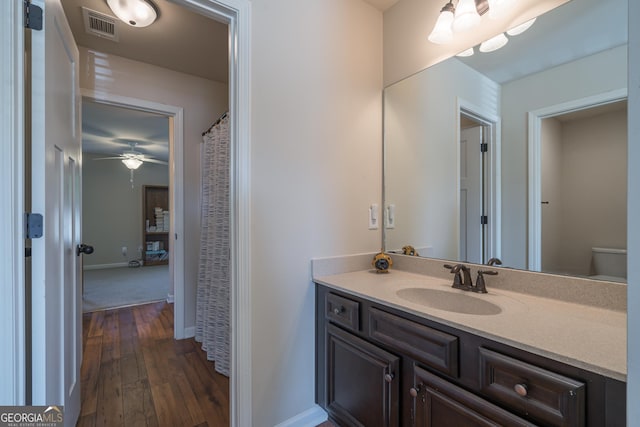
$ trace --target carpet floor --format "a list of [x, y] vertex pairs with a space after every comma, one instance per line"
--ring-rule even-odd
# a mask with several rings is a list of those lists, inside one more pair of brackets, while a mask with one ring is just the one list
[[96, 270], [88, 270], [84, 272], [83, 313], [157, 301], [166, 299], [169, 292], [169, 269], [167, 264], [160, 266], [155, 266], [132, 268], [127, 267]]

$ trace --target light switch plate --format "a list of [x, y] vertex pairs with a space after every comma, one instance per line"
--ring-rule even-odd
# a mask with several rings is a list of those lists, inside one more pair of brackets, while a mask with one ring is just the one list
[[379, 217], [378, 204], [371, 204], [369, 208], [369, 229], [372, 230], [378, 229], [379, 219]]
[[386, 206], [385, 225], [387, 229], [391, 229], [395, 228], [395, 204], [390, 204]]

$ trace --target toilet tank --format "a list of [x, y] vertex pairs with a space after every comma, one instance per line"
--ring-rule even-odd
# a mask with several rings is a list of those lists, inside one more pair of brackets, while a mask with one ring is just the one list
[[604, 276], [603, 278], [611, 277], [612, 278], [621, 278], [626, 279], [627, 273], [627, 250], [614, 248], [592, 247], [592, 254], [591, 271], [593, 276]]

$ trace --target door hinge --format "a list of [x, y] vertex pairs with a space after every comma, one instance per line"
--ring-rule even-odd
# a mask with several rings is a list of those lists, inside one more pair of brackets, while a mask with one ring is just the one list
[[488, 143], [482, 143], [480, 144], [481, 152], [483, 153], [488, 152]]
[[481, 218], [481, 225], [487, 225], [488, 223], [488, 216], [486, 215], [482, 215]]
[[28, 29], [37, 30], [42, 30], [43, 26], [43, 13], [42, 9], [38, 6], [34, 5], [28, 0], [23, 0], [24, 12], [24, 27]]
[[41, 214], [33, 213], [25, 213], [25, 218], [24, 222], [25, 226], [25, 238], [30, 239], [39, 238], [43, 236], [43, 217]]

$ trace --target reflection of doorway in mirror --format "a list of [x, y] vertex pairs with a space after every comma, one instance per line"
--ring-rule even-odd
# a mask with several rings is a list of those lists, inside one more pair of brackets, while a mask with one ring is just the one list
[[459, 261], [483, 264], [486, 257], [486, 202], [485, 198], [487, 194], [485, 190], [487, 170], [485, 156], [487, 151], [485, 141], [491, 133], [488, 125], [465, 114], [460, 114], [460, 202]]
[[546, 272], [603, 278], [625, 281], [626, 271], [599, 270], [601, 265], [593, 261], [601, 247], [626, 254], [627, 208], [626, 204], [627, 172], [627, 106], [626, 99], [544, 117], [540, 123], [540, 201], [539, 205], [541, 222], [540, 243], [540, 269]]

